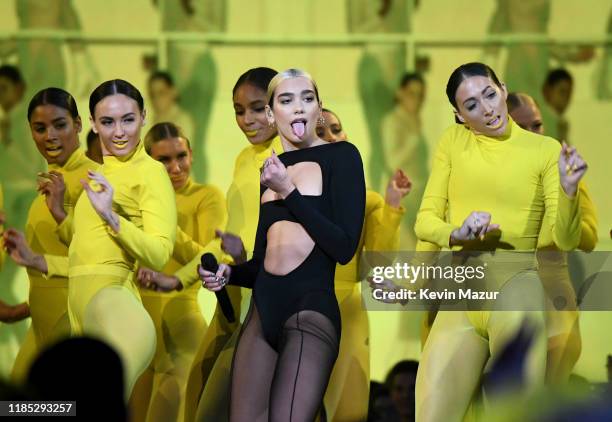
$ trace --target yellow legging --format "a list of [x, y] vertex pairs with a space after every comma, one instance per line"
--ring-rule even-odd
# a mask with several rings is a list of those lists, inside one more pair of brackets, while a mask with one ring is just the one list
[[143, 304], [153, 321], [156, 330], [157, 346], [153, 361], [139, 379], [135, 387], [130, 401], [133, 420], [160, 421], [169, 422], [183, 419], [186, 386], [188, 375], [198, 348], [207, 330], [207, 325], [200, 311], [196, 295], [188, 294], [179, 295], [160, 293], [143, 292], [142, 296]]
[[[518, 332], [525, 321], [535, 329], [535, 337], [527, 355], [525, 378], [528, 386], [527, 391], [543, 384], [546, 370], [546, 344], [545, 317], [543, 311], [493, 310], [489, 311], [442, 311], [438, 312], [424, 347], [416, 382], [416, 421], [421, 422], [446, 422], [461, 421], [467, 415], [471, 402], [479, 393], [478, 389], [482, 376], [506, 345]], [[488, 280], [489, 287], [499, 286], [500, 292], [495, 307], [499, 309], [515, 309], [520, 305], [525, 305], [525, 309], [542, 309], [544, 302], [541, 283], [535, 271], [526, 269], [510, 276], [503, 271], [494, 275], [499, 280]]]
[[[192, 363], [188, 378], [185, 396], [184, 422], [190, 422], [203, 419], [195, 419], [198, 411], [198, 404], [203, 396], [205, 388], [208, 383], [227, 382], [227, 388], [217, 388], [228, 393], [230, 380], [229, 376], [234, 347], [230, 342], [234, 333], [238, 335], [240, 326], [240, 322], [229, 323], [223, 315], [219, 307], [217, 305], [212, 319], [200, 344]], [[239, 316], [242, 296], [239, 287], [229, 286], [226, 288], [237, 317]], [[218, 367], [222, 369], [227, 355], [229, 356], [225, 381], [222, 376], [214, 382], [211, 380], [213, 369], [217, 360], [222, 360]], [[224, 399], [224, 404], [219, 404], [225, 413], [228, 408], [229, 393]], [[217, 406], [217, 403], [209, 403], [213, 406]], [[214, 418], [209, 420], [223, 420]]]
[[24, 381], [31, 365], [42, 349], [59, 340], [70, 335], [70, 324], [67, 311], [67, 304], [68, 292], [67, 285], [56, 287], [40, 286], [31, 283], [29, 295], [30, 310], [32, 322], [17, 356], [13, 368], [11, 377], [15, 382], [20, 383]]
[[336, 296], [338, 300], [341, 314], [342, 332], [339, 352], [324, 399], [325, 408], [328, 420], [341, 422], [348, 421], [362, 421], [367, 419], [370, 373], [369, 328], [369, 323], [367, 312], [363, 309], [359, 282], [335, 280], [335, 286]]
[[69, 281], [68, 310], [73, 334], [79, 335], [83, 334], [96, 337], [108, 343], [118, 352], [124, 368], [125, 392], [127, 400], [137, 379], [145, 370], [153, 358], [156, 347], [156, 334], [152, 320], [139, 299], [137, 290], [132, 281], [132, 272], [118, 272], [114, 274], [95, 275], [95, 269], [90, 269], [82, 274], [72, 274]]

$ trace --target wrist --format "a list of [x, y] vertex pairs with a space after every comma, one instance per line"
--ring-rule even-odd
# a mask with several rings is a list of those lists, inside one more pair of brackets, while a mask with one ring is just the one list
[[451, 232], [449, 240], [449, 246], [458, 246], [462, 244], [462, 240], [461, 240], [458, 238], [459, 234], [459, 229], [456, 229]]
[[110, 226], [115, 233], [118, 233], [120, 228], [118, 215], [111, 210], [110, 212], [106, 212], [101, 215], [102, 219]]
[[295, 185], [292, 182], [291, 184], [283, 188], [279, 193], [281, 195], [282, 199], [284, 199], [292, 193], [294, 189], [296, 189]]
[[400, 201], [401, 203], [401, 198], [397, 197], [391, 197], [387, 196], [385, 199], [386, 204], [393, 208], [399, 209], [401, 206]]
[[33, 255], [29, 267], [34, 269], [44, 274], [47, 274], [48, 270], [47, 264], [45, 259], [44, 256], [40, 255]]
[[178, 277], [174, 276], [170, 276], [170, 278], [173, 282], [175, 287], [174, 286], [174, 290], [178, 291], [182, 291], [184, 287], [181, 281]]
[[563, 183], [562, 181], [561, 185], [564, 192], [568, 197], [573, 198], [575, 197], [577, 191], [577, 187], [575, 184], [571, 183]]
[[60, 224], [66, 219], [67, 215], [63, 207], [58, 207], [60, 208], [55, 208], [50, 210], [51, 213], [54, 219], [58, 225]]

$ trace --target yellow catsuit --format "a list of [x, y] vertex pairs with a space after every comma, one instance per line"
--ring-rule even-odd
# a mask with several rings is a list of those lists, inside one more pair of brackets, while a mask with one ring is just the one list
[[335, 289], [340, 308], [342, 327], [342, 333], [338, 358], [335, 363], [324, 400], [325, 408], [328, 420], [339, 421], [358, 421], [367, 420], [370, 374], [369, 329], [368, 316], [362, 305], [360, 283], [362, 277], [359, 272], [362, 251], [396, 251], [399, 246], [399, 229], [405, 210], [392, 207], [386, 204], [382, 196], [375, 191], [366, 190], [366, 206], [364, 224], [356, 254], [348, 264], [336, 266]]
[[170, 258], [174, 245], [177, 222], [174, 191], [164, 166], [146, 154], [141, 141], [132, 153], [125, 157], [105, 156], [100, 172], [106, 177], [113, 188], [113, 211], [119, 215], [119, 230], [116, 234], [98, 215], [91, 204], [87, 195], [82, 195], [76, 205], [73, 222], [74, 232], [69, 251], [69, 277], [68, 310], [73, 333], [98, 336], [112, 345], [118, 351], [124, 366], [127, 393], [128, 397], [136, 380], [149, 364], [154, 355], [156, 342], [154, 325], [142, 304], [134, 279], [136, 263], [160, 271]]
[[[451, 232], [461, 226], [466, 217], [474, 210], [490, 212], [493, 224], [500, 224], [501, 237], [495, 241], [495, 247], [515, 251], [514, 274], [502, 274], [504, 278], [494, 280], [501, 288], [514, 285], [538, 287], [540, 283], [533, 265], [533, 254], [519, 251], [535, 251], [541, 226], [549, 227], [552, 239], [562, 250], [571, 250], [578, 245], [581, 231], [578, 195], [574, 198], [567, 197], [560, 186], [557, 162], [560, 152], [558, 141], [523, 130], [510, 119], [506, 133], [498, 139], [476, 134], [462, 125], [455, 125], [445, 131], [439, 143], [415, 227], [416, 234], [422, 240], [448, 248]], [[500, 352], [506, 343], [517, 331], [525, 317], [543, 326], [542, 312], [519, 312], [462, 311], [438, 313], [424, 348], [417, 378], [416, 393], [416, 421], [458, 421], [463, 417], [476, 391], [486, 364]], [[546, 352], [545, 335], [537, 337], [529, 353], [527, 364], [527, 378], [531, 386], [543, 382]], [[491, 242], [489, 235], [483, 243]]]
[[[199, 345], [206, 332], [207, 327], [198, 305], [197, 298], [201, 283], [194, 283], [179, 292], [156, 292], [142, 288], [140, 292], [145, 308], [149, 313], [156, 328], [157, 340], [157, 350], [152, 363], [139, 380], [132, 397], [132, 402], [137, 408], [148, 407], [148, 413], [145, 408], [147, 421], [170, 421], [179, 419], [179, 409], [183, 403], [188, 373]], [[177, 219], [181, 234], [200, 245], [206, 245], [215, 238], [215, 230], [225, 228], [227, 214], [224, 194], [214, 186], [195, 183], [190, 178], [184, 186], [176, 192]], [[202, 248], [193, 249], [189, 242], [183, 242], [177, 237], [172, 258], [163, 269], [164, 274], [173, 274], [196, 257], [200, 257]]]
[[[201, 343], [189, 376], [186, 398], [185, 421], [194, 421], [197, 407], [200, 401], [197, 420], [223, 420], [222, 416], [228, 409], [230, 374], [231, 361], [238, 332], [238, 323], [228, 324], [218, 305], [204, 339]], [[243, 149], [236, 159], [232, 182], [227, 193], [228, 222], [225, 231], [238, 235], [242, 240], [247, 253], [247, 259], [251, 258], [259, 216], [260, 190], [260, 169], [266, 159], [270, 156], [273, 148], [277, 154], [284, 152], [279, 136], [259, 145], [251, 145]], [[250, 291], [236, 286], [227, 286], [226, 289], [230, 296], [236, 315], [245, 315], [247, 306], [244, 306], [245, 312], [240, 312], [241, 302], [246, 303], [250, 298]], [[198, 277], [191, 269], [188, 275], [185, 271], [176, 274], [184, 283], [191, 277]]]
[[[48, 277], [33, 269], [27, 269], [30, 282], [29, 297], [30, 310], [32, 322], [15, 362], [13, 369], [13, 378], [18, 381], [22, 381], [38, 351], [52, 342], [70, 334], [70, 325], [67, 312], [68, 281], [66, 277]], [[25, 229], [27, 242], [35, 253], [67, 257], [68, 253], [67, 242], [47, 207], [45, 195], [37, 195], [30, 208]], [[100, 165], [89, 159], [81, 148], [77, 148], [62, 167], [54, 163], [48, 166], [48, 171], [56, 171], [62, 174], [66, 188], [64, 195], [64, 209], [68, 216], [73, 214], [74, 207], [83, 189], [80, 180], [87, 177], [87, 170], [96, 170]], [[60, 226], [69, 224], [70, 216]]]

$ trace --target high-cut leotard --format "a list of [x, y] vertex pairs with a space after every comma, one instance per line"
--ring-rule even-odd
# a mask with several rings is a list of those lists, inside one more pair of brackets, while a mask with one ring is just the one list
[[[244, 264], [233, 266], [230, 283], [234, 281], [246, 287], [253, 287], [255, 303], [261, 318], [263, 331], [267, 342], [276, 349], [283, 325], [289, 317], [299, 311], [310, 310], [321, 313], [333, 323], [339, 339], [341, 333], [340, 314], [334, 291], [334, 276], [336, 263], [346, 264], [350, 261], [356, 250], [360, 238], [365, 208], [365, 185], [362, 161], [357, 148], [348, 142], [339, 142], [286, 152], [278, 156], [286, 167], [305, 162], [312, 162], [320, 165], [322, 180], [322, 194], [318, 196], [302, 195], [297, 188], [284, 199], [269, 201], [260, 205], [260, 214], [254, 249], [253, 258]], [[312, 251], [300, 265], [286, 275], [281, 276], [268, 273], [263, 265], [267, 243], [267, 231], [277, 221], [299, 222], [315, 243]], [[261, 185], [260, 197], [268, 187]]]

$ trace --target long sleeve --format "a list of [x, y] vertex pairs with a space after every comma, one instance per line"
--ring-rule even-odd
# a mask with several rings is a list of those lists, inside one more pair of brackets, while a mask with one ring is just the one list
[[376, 199], [375, 209], [367, 215], [364, 229], [365, 231], [365, 240], [364, 245], [366, 251], [378, 251], [382, 252], [389, 251], [396, 251], [399, 247], [399, 229], [405, 210], [403, 207], [397, 208], [392, 207], [384, 202], [384, 200], [380, 194], [375, 193]]
[[208, 186], [206, 195], [199, 205], [197, 212], [197, 238], [198, 243], [205, 245], [215, 238], [215, 230], [224, 228], [227, 223], [227, 210], [225, 197], [219, 189]]
[[319, 247], [334, 260], [341, 264], [346, 264], [351, 260], [357, 248], [362, 229], [365, 209], [365, 185], [362, 160], [356, 147], [346, 142], [347, 149], [334, 157], [331, 172], [330, 192], [332, 212], [331, 220], [316, 209], [295, 188], [284, 200], [287, 207]]
[[160, 172], [152, 172], [146, 176], [149, 184], [141, 186], [142, 192], [139, 205], [142, 217], [142, 231], [133, 223], [120, 215], [119, 231], [115, 233], [109, 226], [109, 231], [127, 252], [143, 265], [156, 270], [161, 270], [171, 256], [176, 234], [176, 208], [173, 190], [167, 175]]
[[47, 272], [44, 276], [45, 278], [58, 277], [63, 277], [67, 278], [69, 270], [69, 258], [66, 256], [45, 254], [43, 255], [47, 265]]
[[199, 256], [203, 253], [204, 247], [195, 241], [181, 229], [177, 228], [175, 243], [173, 248], [172, 257], [180, 264], [184, 266], [190, 262], [194, 257]]
[[597, 229], [598, 225], [598, 220], [595, 206], [590, 196], [585, 182], [581, 181], [579, 184], [580, 196], [579, 204], [581, 213], [581, 231], [580, 242], [578, 248], [584, 251], [592, 251], [596, 246], [598, 239]]
[[560, 148], [557, 143], [552, 151], [542, 151], [542, 156], [547, 157], [542, 177], [542, 182], [546, 212], [546, 216], [554, 222], [549, 223], [552, 228], [552, 237], [554, 242], [558, 248], [564, 251], [569, 251], [575, 249], [580, 244], [581, 224], [581, 214], [579, 204], [582, 191], [578, 190], [574, 198], [568, 198], [560, 184], [558, 165], [558, 159]]
[[446, 217], [448, 204], [448, 191], [449, 179], [452, 167], [450, 157], [449, 144], [452, 139], [447, 137], [443, 137], [439, 144], [435, 154], [431, 172], [426, 186], [425, 191], [417, 217], [415, 227], [415, 232], [418, 238], [425, 241], [433, 243], [441, 247], [449, 247], [450, 235], [456, 227], [446, 221]]
[[57, 226], [56, 231], [57, 235], [60, 240], [64, 245], [69, 246], [72, 240], [73, 233], [73, 220], [74, 212], [71, 208], [67, 214], [66, 213], [66, 218]]
[[262, 227], [261, 210], [261, 204], [260, 207], [260, 216], [256, 233], [253, 255], [251, 259], [239, 265], [231, 265], [231, 271], [230, 284], [247, 288], [253, 288], [257, 275], [264, 261], [267, 239]]

